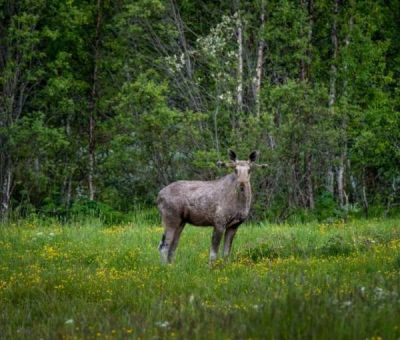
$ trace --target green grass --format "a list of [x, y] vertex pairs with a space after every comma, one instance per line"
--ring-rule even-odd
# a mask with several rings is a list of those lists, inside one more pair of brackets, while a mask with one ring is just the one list
[[218, 261], [211, 269], [207, 264], [212, 229], [187, 226], [183, 233], [174, 264], [166, 266], [160, 265], [157, 248], [162, 232], [161, 226], [141, 223], [138, 216], [132, 224], [104, 227], [98, 221], [61, 225], [54, 222], [34, 220], [0, 227], [0, 338], [8, 339], [45, 338], [181, 338], [294, 339], [399, 339], [400, 332], [400, 220], [363, 220], [345, 223], [293, 225], [248, 224], [241, 226], [234, 243], [233, 255], [229, 262]]

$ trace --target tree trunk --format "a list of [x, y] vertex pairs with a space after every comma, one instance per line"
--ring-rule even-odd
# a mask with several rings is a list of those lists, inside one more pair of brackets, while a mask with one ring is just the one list
[[68, 176], [64, 179], [62, 187], [63, 197], [63, 202], [66, 209], [67, 209], [70, 207], [72, 195], [72, 178], [70, 175], [66, 175]]
[[366, 190], [365, 172], [365, 170], [364, 168], [363, 174], [362, 191], [362, 196], [364, 209], [365, 217], [368, 217], [369, 211], [369, 207], [367, 195]]
[[181, 17], [175, 0], [171, 0], [171, 6], [174, 18], [175, 24], [179, 32], [179, 39], [181, 47], [182, 48], [185, 62], [185, 67], [187, 75], [190, 79], [192, 79], [193, 69], [192, 71], [192, 66], [186, 39], [185, 35], [184, 30], [183, 22]]
[[[260, 115], [260, 99], [261, 81], [263, 69], [264, 50], [265, 44], [263, 37], [261, 37], [259, 42], [257, 54], [257, 60], [255, 82], [254, 86], [255, 104], [255, 108], [256, 116], [259, 117]], [[261, 34], [263, 34], [265, 23], [265, 13], [264, 0], [262, 0], [261, 5], [261, 13], [260, 17], [261, 25]]]
[[92, 87], [90, 100], [89, 105], [89, 132], [88, 155], [88, 178], [89, 200], [94, 200], [95, 196], [94, 171], [95, 173], [95, 150], [96, 146], [95, 139], [95, 128], [97, 112], [97, 92], [98, 70], [98, 65], [100, 42], [101, 13], [101, 0], [97, 0], [97, 9], [96, 30], [95, 34], [94, 55], [94, 64], [92, 78]]
[[196, 111], [200, 111], [204, 110], [201, 98], [197, 84], [193, 79], [193, 67], [190, 54], [190, 50], [187, 41], [184, 28], [184, 23], [180, 14], [178, 6], [175, 0], [170, 0], [173, 18], [176, 27], [179, 33], [179, 52], [183, 56], [184, 62], [184, 69], [180, 73], [176, 82], [178, 88], [181, 88], [185, 98], [188, 98], [190, 107]]
[[[353, 23], [354, 19], [353, 16], [351, 16], [348, 24], [349, 25], [348, 32], [345, 39], [345, 48], [348, 49], [350, 44], [350, 36], [352, 32], [353, 27]], [[345, 96], [347, 95], [348, 77], [347, 70], [348, 72], [348, 66], [346, 62], [344, 64], [344, 73], [345, 75], [343, 85], [343, 95]]]
[[[336, 67], [338, 52], [338, 41], [337, 22], [337, 18], [339, 10], [339, 0], [335, 0], [334, 4], [333, 15], [333, 20], [331, 33], [332, 51], [332, 59], [330, 76], [329, 99], [329, 107], [333, 113], [335, 109], [337, 92], [336, 84], [337, 78], [337, 65]], [[341, 124], [341, 131], [340, 135], [341, 139], [339, 142], [340, 153], [339, 158], [339, 164], [336, 170], [337, 188], [339, 204], [341, 207], [345, 207], [345, 197], [347, 197], [344, 191], [345, 167], [345, 160], [346, 156], [344, 150], [345, 150], [344, 145], [343, 138], [344, 140], [343, 131], [343, 124]]]
[[[310, 46], [312, 37], [312, 26], [313, 24], [311, 12], [312, 8], [312, 1], [310, 1], [308, 8], [304, 7], [307, 6], [303, 0], [300, 2], [306, 12], [307, 10], [309, 14], [309, 28], [307, 34], [307, 44], [306, 53], [301, 60], [300, 65], [300, 72], [299, 77], [302, 82], [307, 80], [308, 75], [309, 63], [306, 57], [310, 58], [311, 50]], [[306, 187], [308, 206], [311, 210], [315, 208], [314, 193], [312, 174], [312, 155], [310, 147], [306, 152], [305, 159], [306, 174], [305, 172], [306, 180]]]
[[333, 110], [336, 103], [336, 89], [337, 69], [336, 65], [337, 61], [338, 47], [337, 24], [337, 18], [339, 7], [339, 0], [335, 0], [333, 20], [331, 33], [332, 53], [332, 58], [330, 76], [329, 99], [329, 107]]
[[95, 194], [94, 178], [95, 158], [95, 145], [94, 132], [95, 126], [94, 115], [95, 114], [91, 113], [89, 119], [89, 147], [88, 172], [88, 178], [89, 196], [89, 200], [94, 200]]
[[6, 220], [8, 216], [10, 205], [11, 194], [12, 174], [12, 166], [10, 157], [7, 157], [7, 158], [5, 162], [4, 172], [2, 186], [2, 193], [1, 200], [0, 215], [4, 221], [5, 220]]
[[327, 174], [326, 185], [326, 190], [333, 195], [334, 193], [334, 173], [332, 169], [332, 167], [329, 167]]
[[237, 61], [238, 65], [237, 66], [237, 108], [238, 112], [241, 112], [243, 108], [243, 31], [242, 22], [239, 10], [236, 12], [237, 18], [237, 46], [238, 44]]
[[[341, 128], [341, 134], [340, 153], [340, 159], [338, 171], [338, 191], [340, 206], [347, 209], [349, 204], [348, 200], [348, 196], [345, 191], [345, 175], [347, 159], [347, 118], [345, 113], [342, 113], [340, 128]], [[348, 66], [346, 62], [344, 64], [344, 71], [343, 92], [343, 96], [346, 97], [347, 95], [347, 84], [348, 86], [347, 72]], [[345, 48], [348, 49], [350, 42], [350, 35], [352, 30], [353, 24], [353, 17], [351, 16], [349, 20], [349, 29], [345, 39]]]
[[307, 191], [308, 201], [308, 205], [310, 209], [315, 209], [314, 193], [312, 177], [312, 157], [310, 153], [308, 153], [306, 157], [306, 171]]
[[341, 154], [340, 158], [340, 162], [337, 171], [337, 182], [338, 188], [337, 186], [338, 191], [338, 195], [340, 206], [343, 207], [344, 205], [345, 199], [344, 201], [345, 196], [344, 191], [344, 169], [343, 154]]
[[[72, 195], [72, 172], [70, 167], [68, 167], [69, 163], [69, 158], [67, 155], [64, 160], [65, 161], [66, 173], [65, 180], [64, 178], [62, 190], [64, 194], [64, 198], [63, 199], [65, 206], [67, 209], [70, 207]], [[65, 127], [65, 132], [69, 140], [71, 137], [71, 132], [70, 117], [68, 116], [66, 120]]]
[[345, 192], [345, 160], [347, 157], [346, 147], [343, 144], [343, 140], [341, 144], [340, 142], [340, 149], [339, 164], [337, 168], [337, 186], [339, 203], [341, 208], [343, 208], [348, 205], [347, 198], [346, 200], [347, 194]]

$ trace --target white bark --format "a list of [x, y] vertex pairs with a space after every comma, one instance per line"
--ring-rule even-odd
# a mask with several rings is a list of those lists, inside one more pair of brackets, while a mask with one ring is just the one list
[[338, 167], [337, 174], [337, 175], [338, 194], [340, 206], [343, 207], [344, 205], [345, 200], [344, 199], [345, 195], [344, 194], [344, 170], [343, 157], [340, 157], [340, 163]]
[[[339, 8], [339, 0], [335, 0], [334, 7], [333, 20], [331, 33], [332, 51], [332, 62], [331, 66], [330, 79], [329, 100], [328, 104], [331, 111], [334, 112], [335, 108], [337, 91], [336, 87], [337, 73], [337, 65], [336, 67], [338, 52], [338, 44], [337, 23], [337, 19]], [[345, 201], [347, 196], [344, 191], [345, 167], [345, 157], [346, 159], [345, 147], [346, 141], [341, 141], [340, 151], [339, 162], [336, 175], [337, 179], [337, 186], [339, 203], [341, 207], [345, 207]], [[343, 125], [342, 128], [341, 139], [344, 139], [343, 132]]]
[[238, 11], [237, 13], [237, 46], [238, 44], [237, 61], [238, 65], [237, 66], [237, 105], [238, 111], [242, 111], [243, 105], [243, 30], [241, 17]]
[[309, 208], [312, 209], [316, 208], [315, 207], [314, 194], [312, 176], [312, 157], [309, 153], [306, 157], [306, 164], [307, 170], [306, 168], [307, 175], [306, 173], [307, 179], [307, 192]]
[[101, 0], [97, 0], [97, 16], [95, 37], [94, 58], [93, 78], [91, 95], [89, 107], [90, 112], [89, 121], [88, 165], [88, 180], [89, 200], [94, 200], [95, 196], [94, 174], [95, 164], [95, 123], [96, 115], [97, 107], [96, 109], [97, 91], [98, 63], [99, 56], [100, 42], [100, 37], [101, 13]]
[[94, 164], [95, 160], [94, 157], [94, 153], [92, 150], [89, 154], [88, 174], [89, 200], [93, 201], [95, 196], [94, 177]]
[[327, 191], [333, 195], [334, 193], [334, 173], [331, 167], [328, 170], [327, 176], [327, 180], [326, 187]]
[[335, 0], [334, 13], [331, 33], [332, 51], [332, 60], [330, 76], [329, 104], [329, 107], [334, 111], [334, 106], [336, 102], [336, 90], [337, 68], [336, 66], [338, 49], [337, 24], [337, 18], [338, 12], [339, 0]]
[[8, 212], [10, 207], [9, 207], [11, 195], [12, 172], [10, 161], [8, 159], [3, 180], [2, 192], [1, 203], [0, 211], [3, 219], [7, 219]]
[[[338, 193], [340, 206], [347, 209], [348, 205], [348, 196], [345, 191], [345, 173], [346, 169], [347, 149], [347, 120], [345, 115], [341, 119], [341, 133], [340, 154], [339, 164], [337, 177], [338, 185]], [[345, 41], [345, 48], [348, 49], [350, 42], [350, 35], [352, 30], [353, 24], [353, 17], [350, 17], [349, 24], [349, 30], [346, 36]], [[343, 84], [343, 96], [346, 96], [348, 80], [347, 79], [347, 71], [348, 67], [347, 63], [344, 63], [344, 68], [345, 76]], [[337, 43], [337, 35], [336, 37], [336, 45]]]
[[[364, 208], [365, 214], [368, 218], [368, 213], [369, 207], [367, 195], [366, 190], [365, 178], [364, 179], [363, 177], [362, 192], [362, 196]], [[364, 178], [365, 176], [365, 174], [364, 173]]]
[[[263, 69], [263, 65], [264, 53], [265, 42], [263, 38], [261, 37], [259, 42], [257, 54], [257, 62], [256, 67], [255, 86], [254, 84], [255, 92], [255, 106], [256, 116], [259, 117], [260, 115], [260, 99], [261, 81]], [[262, 34], [264, 29], [265, 23], [265, 14], [264, 1], [262, 1], [261, 6], [261, 13], [260, 17], [261, 23], [261, 32]]]
[[65, 198], [65, 205], [68, 209], [70, 207], [72, 195], [72, 179], [70, 175], [67, 179]]

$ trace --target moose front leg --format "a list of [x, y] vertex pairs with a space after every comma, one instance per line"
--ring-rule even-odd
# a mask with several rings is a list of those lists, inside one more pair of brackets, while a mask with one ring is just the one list
[[240, 224], [236, 224], [226, 229], [224, 239], [224, 258], [226, 258], [230, 255], [233, 239], [237, 231]]
[[211, 248], [210, 253], [210, 263], [214, 262], [217, 259], [218, 255], [219, 246], [223, 235], [224, 229], [225, 228], [215, 227], [214, 226], [214, 231], [213, 231]]

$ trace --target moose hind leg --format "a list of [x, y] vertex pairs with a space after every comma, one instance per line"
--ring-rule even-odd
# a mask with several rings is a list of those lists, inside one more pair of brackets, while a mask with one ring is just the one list
[[173, 239], [174, 233], [174, 229], [169, 227], [166, 227], [159, 248], [160, 255], [161, 257], [161, 261], [164, 263], [169, 263], [169, 258], [168, 256]]
[[179, 228], [175, 229], [174, 232], [173, 239], [169, 249], [168, 258], [168, 262], [171, 262], [173, 258], [174, 254], [179, 242], [180, 236], [184, 228], [184, 223], [182, 223]]
[[180, 227], [181, 223], [182, 223], [180, 219], [174, 218], [167, 218], [164, 215], [162, 219], [165, 230], [165, 231], [159, 246], [159, 250], [161, 258], [161, 261], [165, 263], [169, 263], [171, 259], [169, 255], [170, 254], [170, 250], [174, 240], [176, 229], [177, 231]]
[[159, 251], [164, 247], [165, 243], [166, 237], [165, 233], [163, 233], [162, 238], [159, 244], [158, 249]]

